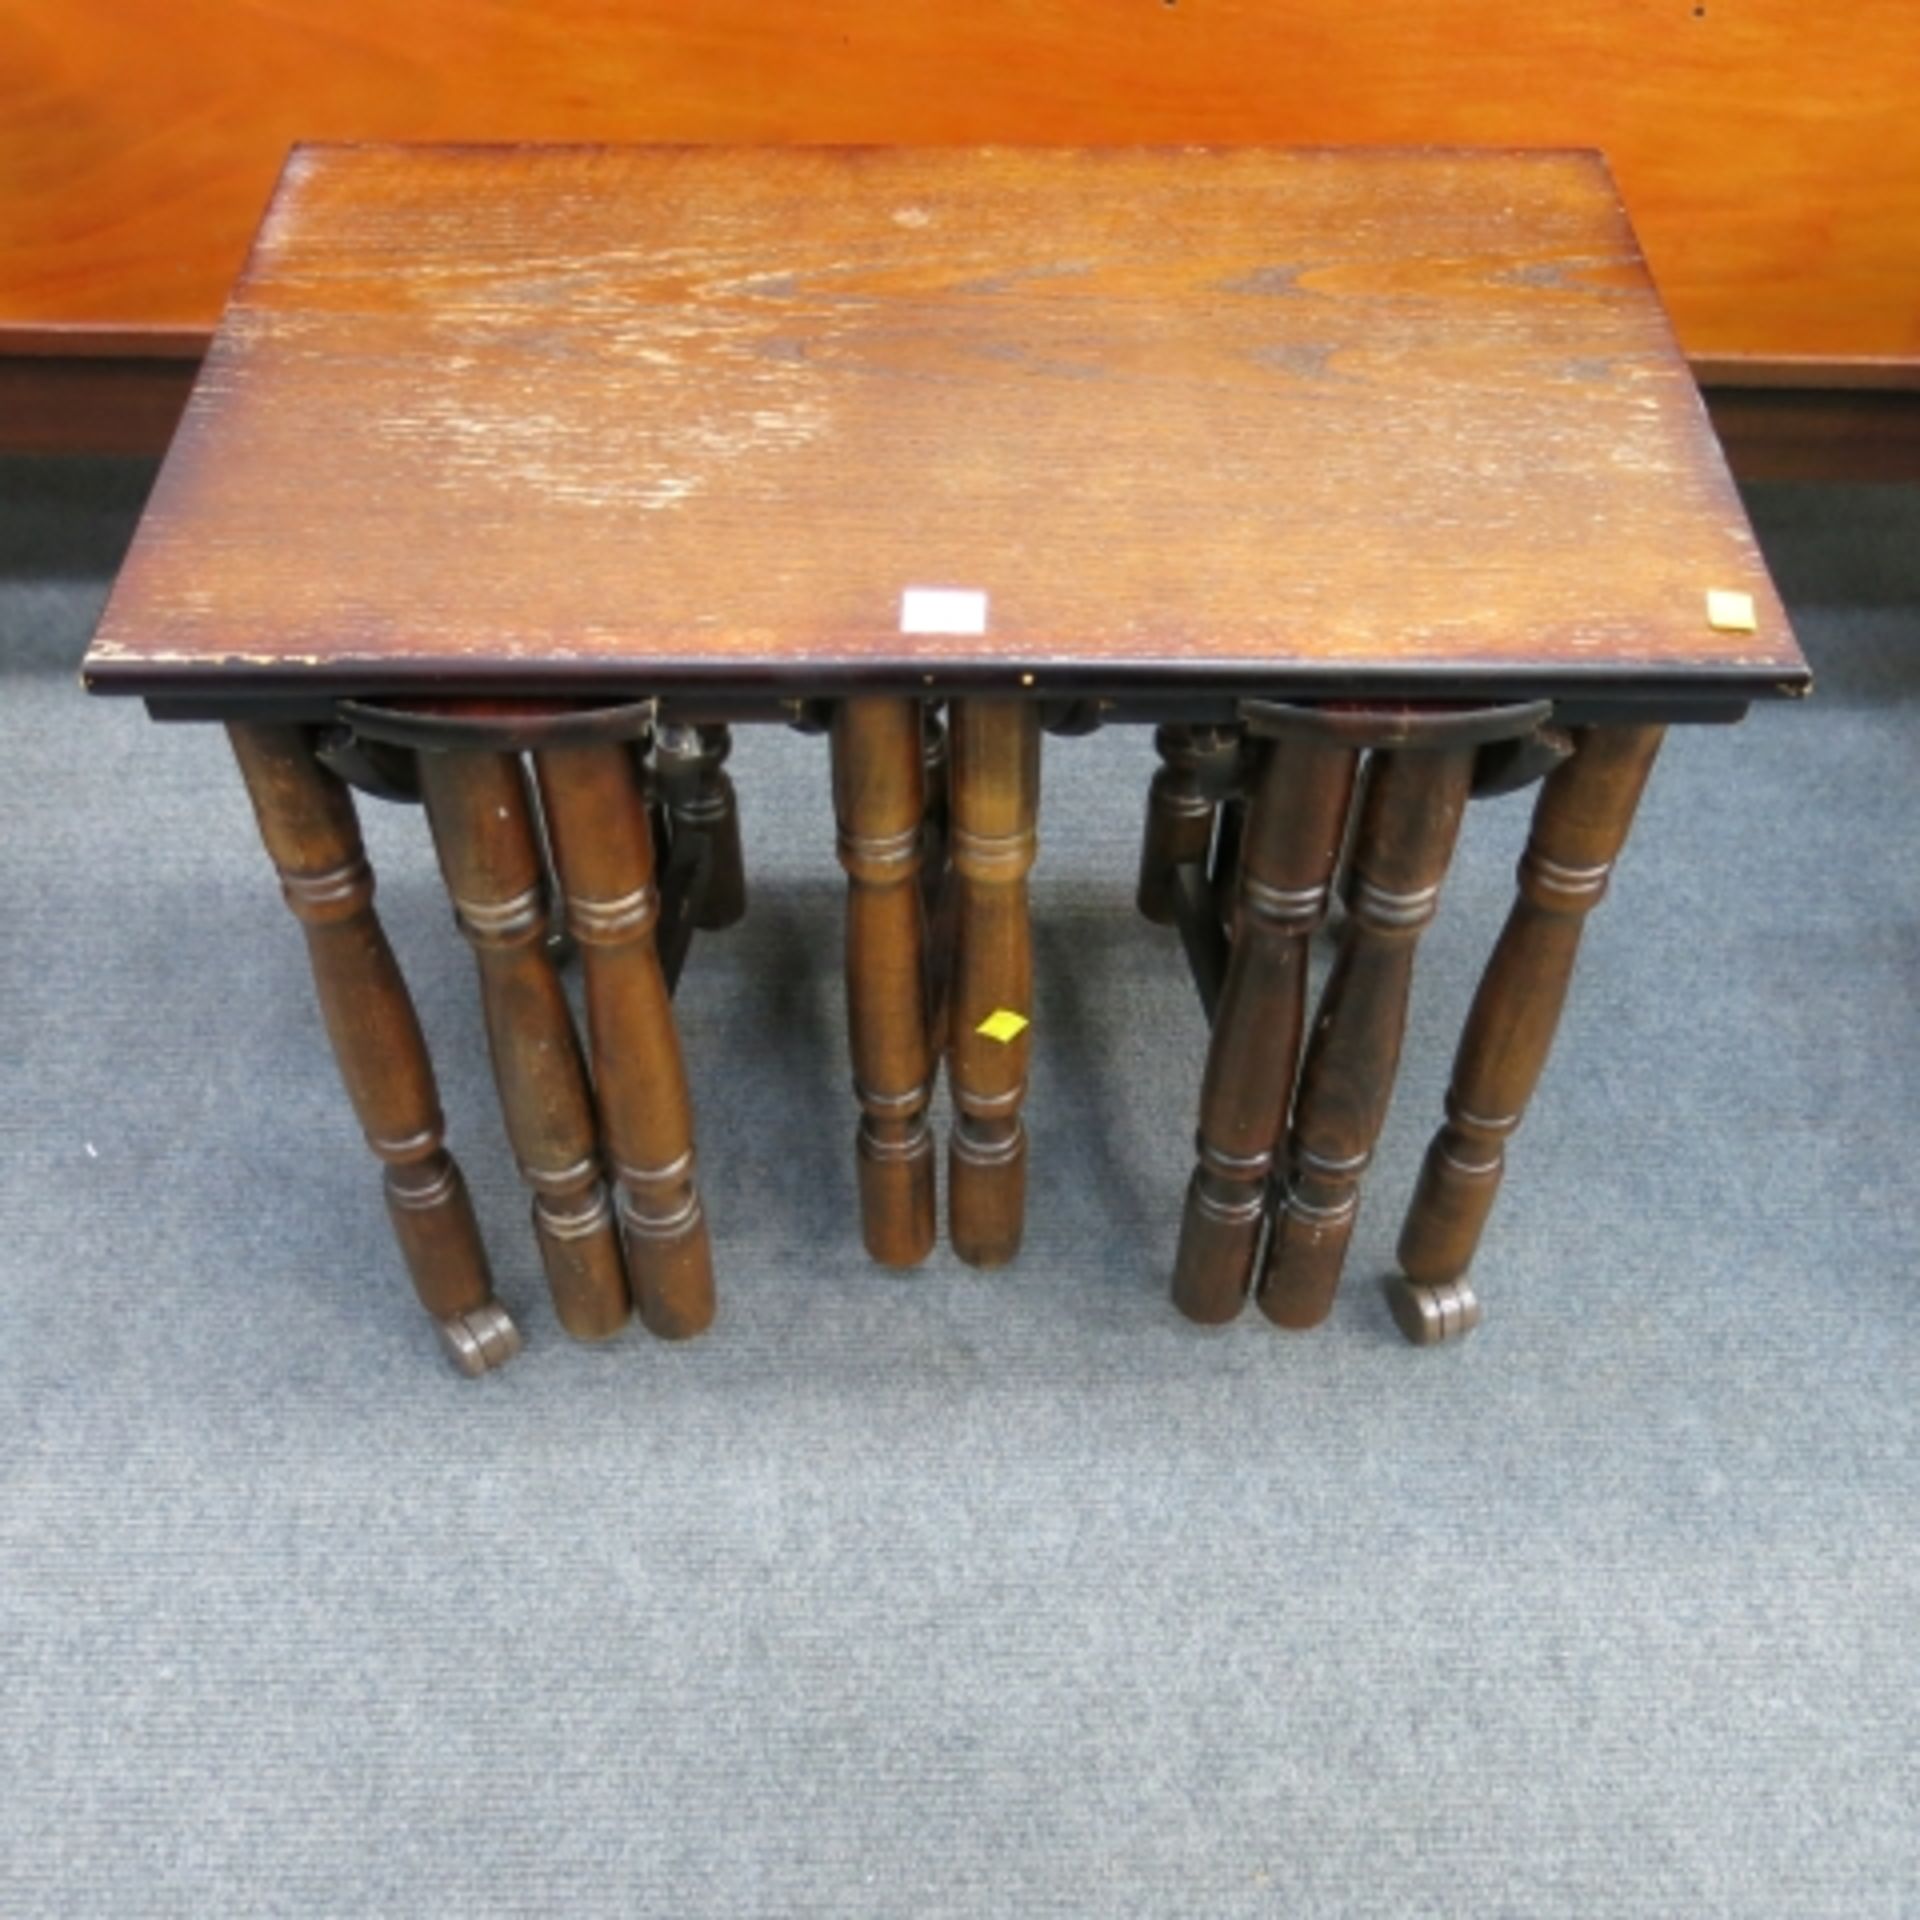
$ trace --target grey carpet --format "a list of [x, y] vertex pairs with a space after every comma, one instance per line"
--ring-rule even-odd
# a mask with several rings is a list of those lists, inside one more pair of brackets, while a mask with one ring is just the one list
[[1920, 496], [1769, 491], [1754, 502], [1821, 680], [1814, 703], [1674, 740], [1607, 906], [1479, 1269], [1489, 1324], [1464, 1348], [1420, 1355], [1398, 1341], [1377, 1286], [1468, 995], [1506, 900], [1528, 801], [1479, 808], [1422, 961], [1412, 1041], [1340, 1303], [1319, 1335], [1188, 1328], [1164, 1299], [1204, 1033], [1172, 940], [1132, 914], [1131, 873], [1149, 743], [1131, 730], [1048, 746], [1028, 1249], [1014, 1270], [884, 1276], [858, 1250], [839, 976], [838, 891], [820, 742], [755, 730], [738, 747], [754, 893], [748, 924], [696, 946], [681, 1002], [724, 1305], [708, 1340], [579, 1350], [552, 1323], [483, 1068], [470, 961], [449, 928], [417, 816], [367, 808], [385, 911], [441, 1060], [449, 1117], [529, 1351], [501, 1377], [466, 1385], [445, 1372], [390, 1249], [376, 1184], [329, 1068], [301, 957], [217, 736], [79, 695], [73, 669], [145, 478], [137, 467], [16, 463], [0, 471], [0, 1912], [770, 1915], [1887, 1915], [1920, 1913], [1920, 1268], [1920, 629]]

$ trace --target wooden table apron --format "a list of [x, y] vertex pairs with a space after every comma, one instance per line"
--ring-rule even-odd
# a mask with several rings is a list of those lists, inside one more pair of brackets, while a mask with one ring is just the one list
[[[1457, 1337], [1480, 1316], [1468, 1271], [1563, 1006], [1585, 918], [1601, 898], [1667, 725], [1726, 721], [1811, 683], [1603, 158], [1583, 152], [361, 146], [293, 151], [85, 662], [89, 687], [144, 697], [157, 717], [227, 725], [418, 1294], [464, 1371], [487, 1372], [519, 1343], [493, 1285], [412, 1001], [377, 916], [351, 789], [418, 799], [476, 971], [502, 1111], [559, 1321], [575, 1337], [698, 1334], [716, 1303], [693, 1108], [670, 996], [694, 932], [737, 922], [751, 895], [727, 754], [732, 724], [782, 722], [825, 735], [841, 864], [861, 1230], [874, 1260], [907, 1268], [936, 1244], [935, 1073], [949, 1074], [946, 1232], [961, 1258], [988, 1267], [1018, 1254], [1030, 1166], [1024, 1103], [1035, 1028], [1027, 885], [1039, 846], [1042, 738], [1127, 722], [1158, 729], [1137, 878], [1139, 911], [1177, 932], [1212, 1025], [1172, 1297], [1193, 1320], [1226, 1320], [1251, 1296], [1276, 1325], [1310, 1327], [1330, 1311], [1401, 1053], [1413, 969], [1473, 793], [1541, 783], [1512, 906], [1476, 994], [1401, 1238], [1395, 1314], [1417, 1342]], [[1338, 953], [1309, 1026], [1308, 949], [1339, 900]], [[577, 953], [586, 1018], [576, 1036], [558, 969]]]

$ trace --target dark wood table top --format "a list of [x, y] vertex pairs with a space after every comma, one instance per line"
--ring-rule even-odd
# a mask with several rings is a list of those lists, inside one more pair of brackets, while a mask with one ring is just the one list
[[657, 692], [1004, 686], [1120, 695], [1186, 689], [1322, 696], [1600, 695], [1671, 702], [1801, 692], [1807, 673], [1604, 163], [1593, 153], [1347, 150], [955, 150], [338, 146], [296, 149], [262, 227], [85, 666], [98, 689], [218, 699], [319, 692]]

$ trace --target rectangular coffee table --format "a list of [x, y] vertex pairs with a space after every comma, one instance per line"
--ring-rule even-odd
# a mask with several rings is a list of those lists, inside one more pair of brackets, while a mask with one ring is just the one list
[[[1027, 1158], [1021, 1110], [1034, 1014], [1025, 884], [1035, 854], [1040, 734], [1153, 720], [1165, 763], [1150, 799], [1139, 904], [1179, 929], [1215, 1018], [1174, 1298], [1195, 1319], [1228, 1318], [1250, 1290], [1282, 1325], [1324, 1317], [1397, 1063], [1411, 968], [1470, 792], [1546, 777], [1514, 909], [1479, 994], [1402, 1245], [1401, 1322], [1419, 1339], [1465, 1330], [1479, 1311], [1464, 1279], [1512, 1133], [1545, 1059], [1585, 913], [1598, 898], [1667, 723], [1736, 719], [1753, 699], [1805, 693], [1810, 681], [1602, 160], [1582, 152], [347, 147], [293, 152], [85, 665], [90, 688], [144, 696], [157, 717], [226, 723], [289, 902], [306, 927], [327, 1023], [418, 1290], [463, 1365], [481, 1371], [514, 1345], [443, 1130], [426, 1046], [374, 911], [347, 783], [420, 797], [479, 972], [503, 1108], [563, 1325], [599, 1338], [636, 1305], [655, 1332], [697, 1332], [714, 1302], [670, 987], [688, 932], [745, 910], [725, 727], [764, 718], [828, 730], [848, 895], [847, 958], [865, 1241], [879, 1260], [912, 1265], [934, 1242], [931, 1083], [944, 1050], [954, 1102], [947, 1215], [961, 1256], [994, 1264], [1018, 1250]], [[1342, 869], [1347, 910], [1328, 995], [1303, 1048], [1307, 945]], [[588, 1042], [575, 1040], [550, 938], [549, 865], [583, 966]]]

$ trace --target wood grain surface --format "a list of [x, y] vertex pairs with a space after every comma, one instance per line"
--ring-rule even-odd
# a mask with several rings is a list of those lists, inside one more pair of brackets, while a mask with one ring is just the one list
[[[306, 148], [294, 157], [227, 314], [87, 663], [91, 684], [140, 691], [562, 687], [659, 692], [718, 685], [1300, 690], [1798, 691], [1805, 670], [1604, 165], [1592, 154], [1241, 150], [420, 149]], [[980, 632], [903, 633], [904, 594], [921, 587], [983, 595]], [[1709, 589], [1751, 596], [1755, 631], [1710, 625]]]
[[[1920, 483], [1920, 393], [1876, 385], [1820, 389], [1708, 384], [1709, 376], [1733, 377], [1738, 365], [1691, 362], [1732, 474], [1738, 479]], [[205, 341], [189, 357], [119, 358], [97, 354], [0, 353], [0, 453], [123, 453], [157, 458], [166, 452], [186, 405]]]
[[1544, 6], [1524, 0], [978, 0], [947, 6], [828, 0], [787, 8], [756, 0], [415, 0], [402, 7], [371, 0], [173, 0], [167, 7], [91, 0], [4, 0], [0, 23], [0, 327], [44, 337], [50, 329], [210, 329], [287, 147], [301, 139], [1122, 144], [1202, 142], [1594, 146], [1610, 153], [1690, 353], [1920, 356], [1920, 15], [1909, 0], [1847, 0], [1816, 10], [1794, 0], [1611, 0], [1606, 6]]

